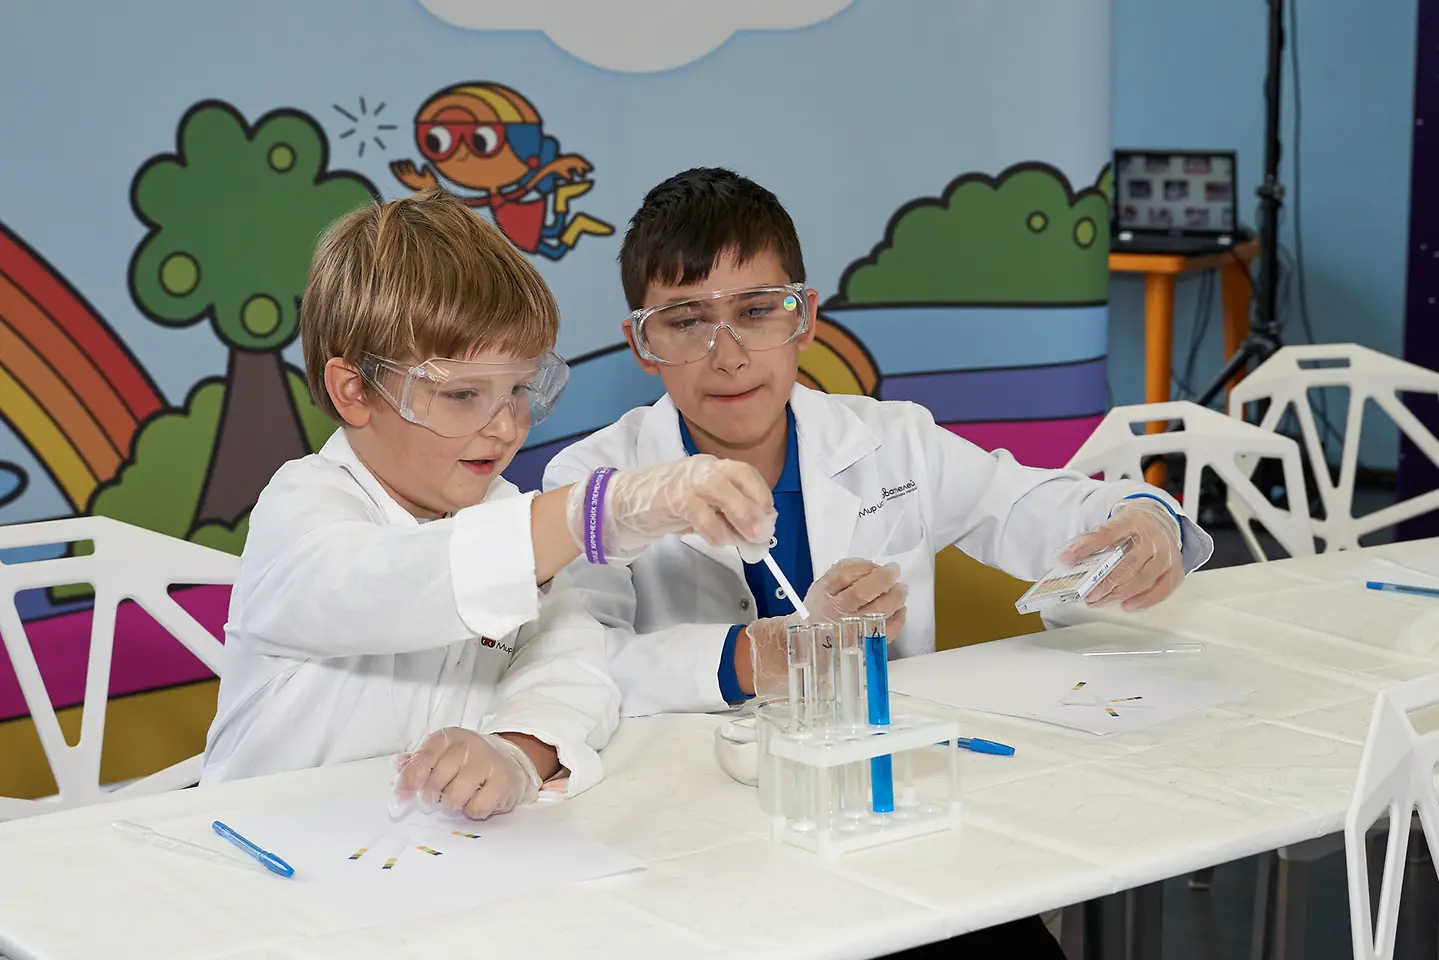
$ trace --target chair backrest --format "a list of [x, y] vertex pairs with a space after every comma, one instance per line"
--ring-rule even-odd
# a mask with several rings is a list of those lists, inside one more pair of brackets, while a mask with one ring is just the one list
[[[1345, 822], [1345, 841], [1353, 947], [1356, 960], [1388, 960], [1393, 957], [1412, 812], [1416, 809], [1434, 862], [1439, 863], [1439, 803], [1434, 782], [1435, 766], [1439, 761], [1439, 730], [1418, 734], [1408, 714], [1439, 703], [1439, 673], [1392, 687], [1378, 693], [1353, 795]], [[1366, 839], [1369, 827], [1387, 811], [1389, 828], [1377, 922], [1372, 926]]]
[[[234, 584], [239, 568], [238, 557], [103, 517], [80, 517], [0, 527], [0, 550], [89, 541], [94, 545], [91, 554], [15, 563], [0, 563], [0, 634], [57, 785], [59, 795], [41, 801], [0, 797], [0, 821], [119, 798], [180, 788], [198, 782], [202, 757], [193, 757], [110, 792], [100, 785], [100, 762], [111, 669], [117, 608], [124, 599], [134, 600], [208, 668], [219, 672], [223, 646], [168, 594], [174, 584]], [[93, 619], [85, 680], [80, 737], [75, 746], [67, 745], [18, 611], [16, 597], [21, 591], [86, 582], [94, 587]]]
[[[1294, 411], [1324, 507], [1324, 517], [1313, 521], [1314, 534], [1323, 541], [1325, 551], [1357, 548], [1361, 537], [1439, 507], [1439, 490], [1431, 491], [1358, 518], [1354, 516], [1353, 504], [1364, 410], [1371, 399], [1433, 464], [1439, 465], [1439, 440], [1403, 405], [1399, 393], [1439, 394], [1439, 373], [1352, 343], [1283, 347], [1229, 392], [1229, 414], [1242, 419], [1244, 405], [1262, 400], [1271, 401], [1259, 425], [1271, 431], [1277, 428], [1286, 410]], [[1348, 390], [1348, 411], [1343, 431], [1338, 482], [1332, 478], [1325, 450], [1310, 402], [1310, 390], [1343, 388]]]
[[[1107, 480], [1123, 478], [1143, 479], [1142, 460], [1164, 454], [1184, 454], [1186, 466], [1182, 502], [1191, 516], [1198, 517], [1203, 469], [1208, 467], [1227, 484], [1230, 510], [1256, 561], [1268, 559], [1249, 522], [1257, 519], [1292, 557], [1314, 554], [1313, 539], [1305, 497], [1290, 497], [1290, 510], [1281, 510], [1257, 489], [1251, 478], [1253, 463], [1260, 459], [1280, 460], [1287, 490], [1305, 490], [1299, 448], [1292, 440], [1186, 401], [1165, 402], [1112, 408], [1067, 466], [1088, 475], [1101, 475]], [[1181, 429], [1135, 435], [1133, 427], [1156, 423], [1168, 424], [1178, 420]]]

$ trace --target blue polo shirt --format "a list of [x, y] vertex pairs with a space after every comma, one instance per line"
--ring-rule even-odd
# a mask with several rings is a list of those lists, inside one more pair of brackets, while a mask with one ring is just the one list
[[[771, 556], [801, 596], [809, 590], [814, 578], [805, 516], [798, 458], [796, 422], [792, 411], [787, 407], [787, 438], [784, 464], [778, 480], [773, 488], [773, 500], [777, 515], [775, 531], [776, 545], [771, 551]], [[743, 569], [746, 582], [755, 598], [757, 620], [794, 613], [794, 608], [764, 563], [746, 564]], [[740, 686], [734, 666], [734, 654], [739, 633], [744, 625], [736, 625], [729, 630], [718, 668], [718, 678], [721, 694], [727, 703], [736, 704], [747, 699]], [[698, 453], [684, 420], [680, 417], [679, 426], [682, 441], [688, 456]]]

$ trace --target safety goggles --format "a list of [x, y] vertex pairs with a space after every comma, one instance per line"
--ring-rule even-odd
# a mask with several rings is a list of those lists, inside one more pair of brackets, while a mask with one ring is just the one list
[[701, 360], [713, 350], [720, 330], [724, 329], [746, 351], [761, 351], [774, 349], [796, 340], [809, 327], [808, 302], [802, 282], [782, 285], [718, 291], [699, 297], [654, 306], [635, 311], [630, 316], [633, 334], [639, 353], [645, 358], [662, 364], [684, 364]]
[[506, 124], [474, 121], [423, 121], [416, 124], [416, 141], [423, 155], [432, 162], [443, 162], [455, 154], [462, 143], [477, 157], [491, 157], [499, 153], [506, 142], [507, 134]]
[[545, 420], [552, 412], [568, 380], [569, 368], [553, 350], [534, 358], [506, 363], [486, 363], [436, 358], [414, 366], [368, 355], [361, 360], [360, 373], [407, 421], [426, 427], [438, 435], [455, 438], [475, 434], [487, 426], [508, 407], [518, 427], [525, 430]]

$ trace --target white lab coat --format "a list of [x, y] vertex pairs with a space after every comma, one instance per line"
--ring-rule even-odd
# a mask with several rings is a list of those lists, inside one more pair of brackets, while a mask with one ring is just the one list
[[483, 502], [423, 524], [399, 506], [355, 455], [342, 428], [316, 454], [283, 465], [254, 506], [229, 613], [217, 712], [207, 739], [203, 783], [338, 763], [412, 750], [427, 733], [447, 726], [529, 734], [556, 747], [573, 795], [601, 779], [600, 750], [617, 726], [620, 694], [608, 673], [604, 643], [583, 630], [535, 629], [540, 609], [530, 525], [530, 495], [497, 477]]
[[[899, 564], [909, 591], [907, 624], [891, 650], [892, 656], [913, 656], [935, 648], [934, 589], [935, 553], [951, 543], [980, 561], [1028, 581], [1042, 577], [1066, 542], [1103, 522], [1121, 499], [1137, 492], [1154, 493], [1179, 512], [1178, 504], [1159, 490], [1137, 481], [1100, 482], [1073, 472], [1023, 467], [1004, 451], [988, 453], [937, 424], [922, 405], [845, 395], [827, 395], [796, 385], [790, 403], [796, 420], [800, 473], [813, 570], [816, 577], [847, 556]], [[731, 625], [752, 622], [755, 606], [736, 547], [713, 548], [697, 535], [667, 538], [651, 546], [628, 567], [592, 565], [581, 558], [554, 578], [549, 597], [560, 629], [604, 634], [612, 672], [623, 695], [622, 716], [666, 712], [705, 712], [727, 709], [716, 679], [722, 648]], [[612, 425], [564, 449], [550, 462], [544, 477], [545, 490], [585, 480], [599, 465], [626, 468], [659, 464], [685, 457], [676, 409], [667, 395], [653, 406], [632, 410]], [[1187, 572], [1206, 562], [1213, 548], [1209, 536], [1185, 518], [1183, 555]]]

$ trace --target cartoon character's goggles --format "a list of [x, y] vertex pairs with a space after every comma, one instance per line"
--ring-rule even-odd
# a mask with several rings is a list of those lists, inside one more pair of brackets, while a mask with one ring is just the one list
[[407, 421], [424, 426], [441, 436], [458, 438], [475, 434], [490, 424], [504, 409], [509, 409], [519, 428], [527, 429], [545, 420], [552, 412], [568, 381], [569, 367], [554, 351], [547, 351], [538, 357], [506, 363], [487, 363], [435, 358], [413, 366], [370, 355], [361, 359], [360, 373]]
[[802, 282], [783, 285], [717, 291], [701, 297], [661, 304], [635, 311], [630, 315], [634, 339], [641, 357], [663, 364], [684, 364], [702, 359], [712, 351], [722, 327], [742, 347], [751, 352], [777, 348], [793, 341], [806, 331], [809, 325], [808, 300]]
[[508, 125], [503, 123], [471, 121], [422, 121], [416, 123], [416, 140], [421, 153], [432, 162], [442, 162], [453, 156], [460, 146], [464, 145], [476, 156], [486, 158], [496, 156], [504, 146], [508, 138]]

